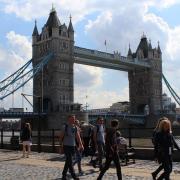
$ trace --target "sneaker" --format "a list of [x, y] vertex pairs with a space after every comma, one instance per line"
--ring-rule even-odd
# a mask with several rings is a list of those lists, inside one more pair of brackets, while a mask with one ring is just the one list
[[82, 172], [81, 170], [79, 173], [79, 176], [83, 176], [84, 174], [83, 170]]
[[153, 180], [156, 180], [156, 175], [153, 173], [151, 173]]
[[63, 175], [62, 180], [66, 180], [68, 179], [64, 176]]

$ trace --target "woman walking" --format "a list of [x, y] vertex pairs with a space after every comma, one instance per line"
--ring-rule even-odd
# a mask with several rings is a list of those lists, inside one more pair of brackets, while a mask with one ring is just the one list
[[[170, 180], [170, 174], [172, 171], [172, 157], [173, 147], [178, 148], [176, 149], [180, 150], [179, 146], [175, 142], [174, 138], [172, 134], [171, 127], [171, 123], [168, 119], [164, 119], [160, 121], [159, 127], [159, 131], [158, 132], [157, 131], [154, 139], [155, 151], [155, 156], [157, 157], [158, 161], [161, 165], [162, 169], [164, 169], [164, 172], [159, 176], [157, 180], [163, 180], [161, 179]], [[156, 175], [157, 170], [152, 173], [153, 179], [156, 179], [157, 173]]]
[[[21, 139], [23, 146], [23, 156], [21, 157], [27, 157], [28, 159], [31, 149], [32, 142], [31, 139], [32, 141], [31, 134], [31, 128], [29, 123], [25, 123], [25, 125], [22, 130]], [[27, 150], [26, 152], [26, 148], [27, 146]]]

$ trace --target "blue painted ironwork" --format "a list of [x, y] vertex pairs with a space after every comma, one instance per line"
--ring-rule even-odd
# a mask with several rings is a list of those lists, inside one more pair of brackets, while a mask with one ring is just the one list
[[163, 79], [166, 85], [174, 99], [177, 103], [179, 106], [180, 104], [180, 98], [173, 88], [171, 86], [163, 74], [162, 75]]
[[19, 77], [28, 67], [31, 63], [32, 61], [32, 59], [28, 61], [28, 62], [15, 72], [6, 78], [4, 80], [0, 81], [0, 93], [2, 91]]
[[145, 123], [146, 115], [130, 114], [115, 112], [106, 112], [102, 113], [101, 112], [97, 113], [89, 114], [89, 120], [92, 124], [95, 120], [96, 122], [96, 120], [98, 116], [102, 116], [104, 119], [109, 120], [113, 119], [113, 118], [128, 122], [131, 124], [136, 124], [143, 125]]
[[[16, 78], [12, 78], [14, 79], [9, 83], [8, 87], [6, 84], [5, 87], [6, 85], [5, 89], [3, 86], [2, 88], [0, 100], [2, 100], [11, 94], [12, 94], [20, 88], [24, 86], [27, 82], [35, 76], [43, 67], [44, 66], [50, 61], [48, 60], [51, 60], [53, 56], [53, 53], [51, 53], [49, 54], [43, 58], [43, 60], [39, 62], [36, 66], [23, 74], [23, 73], [25, 69], [23, 71], [22, 70], [20, 75], [16, 75]], [[28, 67], [27, 65], [26, 68]], [[23, 79], [24, 81], [21, 80]], [[17, 72], [19, 72], [18, 70]]]

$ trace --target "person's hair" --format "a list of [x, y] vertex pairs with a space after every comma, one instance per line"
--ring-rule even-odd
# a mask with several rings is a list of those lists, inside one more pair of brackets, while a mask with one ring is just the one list
[[68, 119], [76, 115], [74, 114], [70, 114], [69, 116], [68, 114]]
[[79, 126], [80, 126], [80, 122], [77, 118], [75, 121], [75, 123]]
[[162, 117], [160, 118], [159, 118], [155, 128], [154, 131], [158, 131], [159, 130], [160, 122], [163, 120], [168, 120], [168, 118], [166, 117]]
[[116, 131], [116, 136], [119, 137], [121, 136], [121, 132], [120, 131]]
[[161, 121], [159, 125], [159, 131], [162, 131], [160, 132], [164, 131], [165, 124], [166, 126], [167, 124], [169, 128], [168, 129], [171, 134], [171, 122], [167, 119], [165, 119]]
[[31, 128], [30, 123], [27, 123], [25, 124], [26, 126], [29, 130], [31, 133]]
[[102, 119], [103, 121], [103, 117], [102, 116], [98, 116], [97, 121]]
[[117, 119], [113, 119], [111, 122], [111, 127], [116, 127], [120, 124], [119, 123]]

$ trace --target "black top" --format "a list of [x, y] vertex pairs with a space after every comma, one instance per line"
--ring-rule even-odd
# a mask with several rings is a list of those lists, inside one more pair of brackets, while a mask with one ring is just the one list
[[108, 130], [107, 128], [106, 140], [105, 141], [106, 147], [106, 151], [112, 153], [116, 152], [116, 147], [117, 149], [116, 145], [115, 141], [116, 143], [116, 129], [110, 128]]
[[163, 132], [157, 132], [155, 135], [155, 143], [154, 141], [155, 149], [155, 153], [157, 157], [158, 155], [159, 149], [165, 156], [170, 155], [171, 155], [171, 152], [169, 151], [173, 151], [173, 147], [174, 147], [179, 150], [180, 150], [180, 148], [175, 141], [173, 135], [170, 133], [162, 131]]
[[30, 141], [31, 139], [31, 133], [28, 127], [24, 127], [21, 134], [21, 140], [24, 141]]

